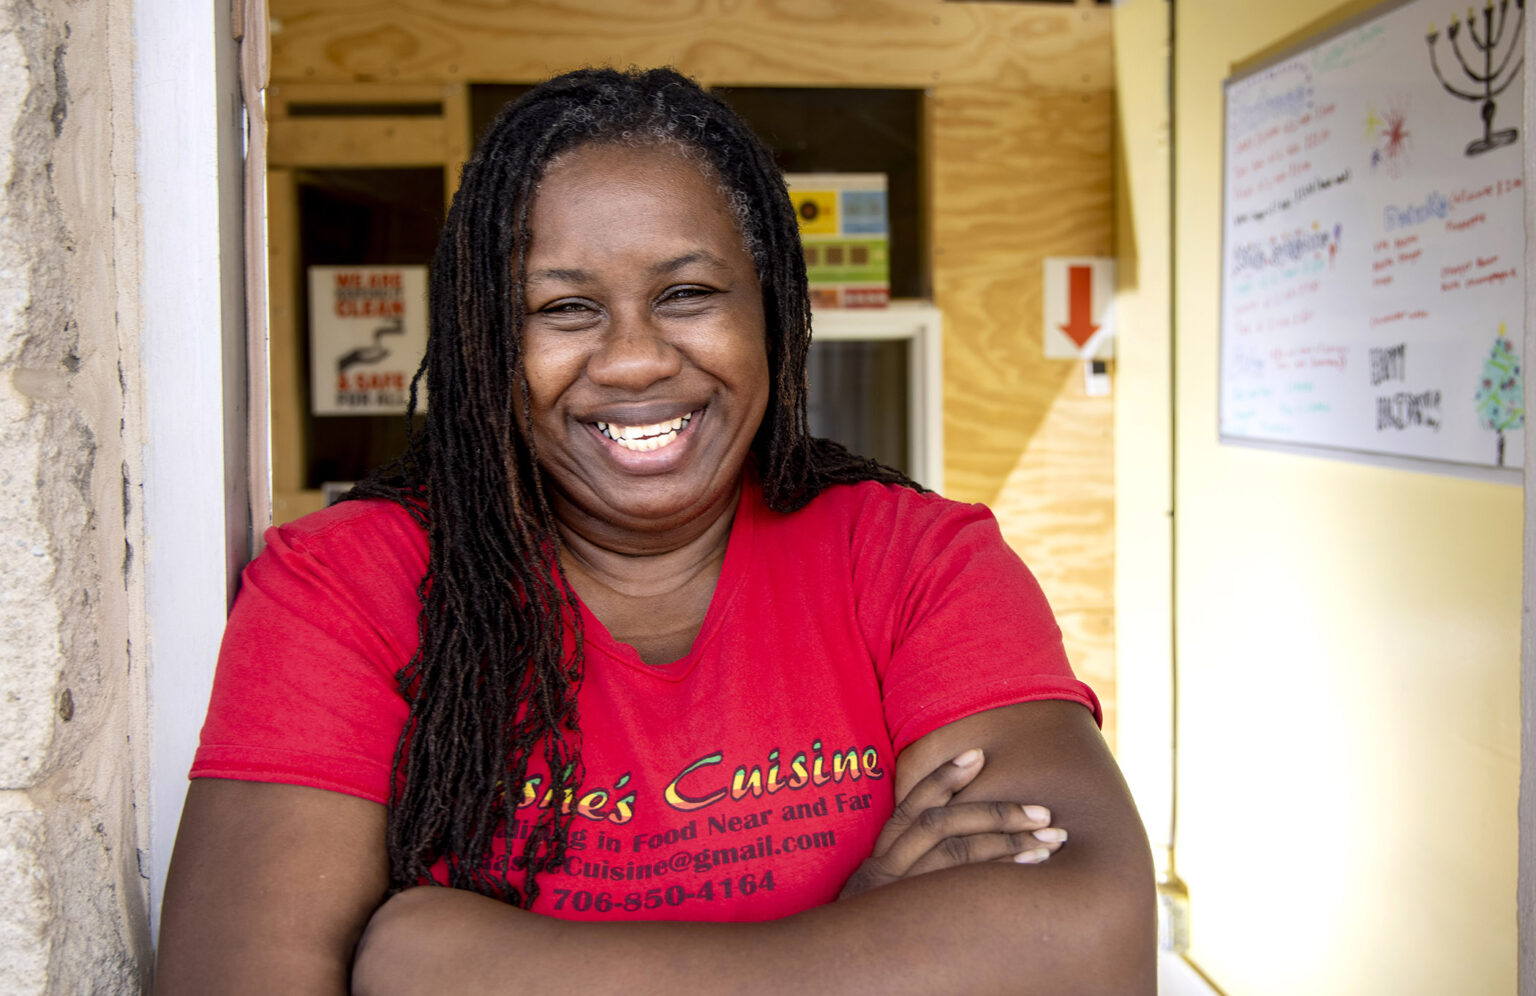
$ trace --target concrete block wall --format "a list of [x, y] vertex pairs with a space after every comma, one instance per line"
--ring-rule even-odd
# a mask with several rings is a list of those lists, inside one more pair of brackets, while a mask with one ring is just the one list
[[145, 839], [146, 739], [143, 629], [138, 486], [137, 237], [130, 5], [97, 0], [0, 0], [0, 993], [137, 993], [146, 987], [150, 952], [147, 888], [140, 842]]

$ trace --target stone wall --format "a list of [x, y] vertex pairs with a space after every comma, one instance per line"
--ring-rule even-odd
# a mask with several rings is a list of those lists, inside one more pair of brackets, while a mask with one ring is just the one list
[[0, 0], [0, 629], [0, 993], [133, 993], [145, 988], [149, 962], [147, 882], [141, 871], [145, 819], [134, 804], [146, 794], [145, 714], [142, 596], [138, 494], [138, 247], [132, 102], [131, 6], [102, 0]]

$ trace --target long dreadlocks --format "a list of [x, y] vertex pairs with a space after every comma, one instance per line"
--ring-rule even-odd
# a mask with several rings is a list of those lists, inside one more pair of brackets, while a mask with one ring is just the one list
[[[555, 524], [532, 442], [529, 392], [523, 371], [524, 278], [531, 205], [550, 160], [586, 143], [673, 145], [720, 186], [755, 263], [763, 292], [771, 386], [769, 405], [752, 447], [766, 503], [773, 511], [793, 512], [831, 485], [872, 479], [916, 487], [901, 474], [808, 434], [805, 365], [811, 336], [805, 266], [794, 213], [773, 158], [736, 114], [692, 81], [670, 70], [620, 72], [606, 69], [576, 71], [541, 84], [502, 111], [466, 165], [437, 250], [431, 279], [430, 338], [423, 365], [412, 384], [408, 419], [414, 416], [423, 375], [432, 401], [422, 429], [412, 432], [405, 454], [353, 489], [348, 498], [380, 497], [403, 505], [429, 533], [429, 568], [421, 586], [420, 647], [397, 678], [410, 712], [396, 750], [387, 828], [391, 886], [398, 889], [426, 880], [435, 861], [446, 858], [449, 883], [528, 907], [538, 893], [536, 873], [562, 861], [582, 778], [576, 698], [583, 666], [577, 604], [557, 562]], [[489, 865], [494, 838], [511, 827], [514, 810], [529, 795], [548, 801], [522, 851], [523, 888]], [[529, 786], [529, 761], [542, 754], [549, 784]]]

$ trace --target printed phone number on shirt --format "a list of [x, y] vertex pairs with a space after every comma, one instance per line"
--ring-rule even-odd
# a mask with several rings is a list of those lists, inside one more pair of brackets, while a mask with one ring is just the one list
[[605, 892], [594, 892], [587, 890], [553, 889], [555, 911], [564, 910], [568, 902], [571, 909], [577, 912], [593, 911], [603, 913], [621, 909], [628, 912], [657, 909], [664, 905], [676, 907], [689, 900], [712, 901], [716, 899], [731, 899], [734, 895], [749, 896], [760, 890], [771, 891], [775, 888], [773, 873], [769, 871], [758, 876], [750, 872], [734, 879], [728, 877], [715, 881], [706, 881], [698, 889], [690, 890], [675, 884], [666, 888], [652, 888], [643, 893], [633, 892], [620, 896]]

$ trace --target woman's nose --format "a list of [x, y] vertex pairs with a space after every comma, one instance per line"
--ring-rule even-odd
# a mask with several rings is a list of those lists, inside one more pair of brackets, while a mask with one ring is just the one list
[[642, 390], [679, 372], [682, 365], [681, 354], [652, 316], [647, 315], [614, 315], [596, 352], [590, 357], [587, 367], [588, 377], [595, 383], [632, 391]]

